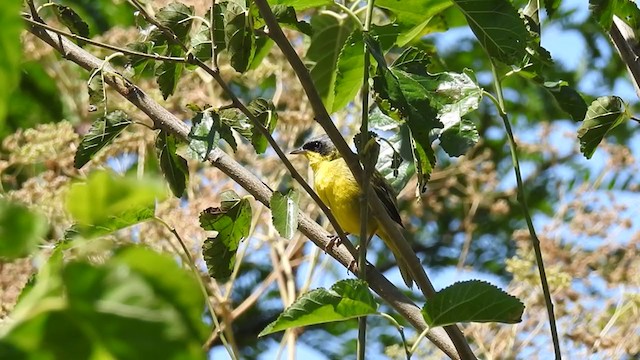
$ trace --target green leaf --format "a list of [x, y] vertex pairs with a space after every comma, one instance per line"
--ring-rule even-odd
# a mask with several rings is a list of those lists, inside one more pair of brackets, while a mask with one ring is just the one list
[[73, 184], [66, 197], [66, 208], [76, 221], [81, 232], [87, 236], [91, 236], [109, 233], [135, 224], [154, 217], [156, 200], [162, 200], [166, 195], [164, 188], [160, 182], [147, 179], [138, 180], [133, 178], [116, 176], [106, 171], [98, 171], [91, 174], [86, 182]]
[[125, 129], [132, 122], [125, 113], [120, 110], [116, 110], [97, 119], [92, 125], [88, 133], [83, 138], [79, 145], [74, 158], [74, 164], [75, 168], [79, 169], [83, 166], [101, 149], [113, 141], [117, 135]]
[[[211, 44], [212, 44], [210, 27], [206, 23], [202, 23], [197, 32], [192, 36], [191, 43], [192, 53], [198, 58], [203, 61], [211, 60], [212, 52]], [[218, 54], [226, 48], [224, 26], [224, 13], [226, 9], [226, 2], [221, 3], [215, 3], [213, 10], [213, 18], [212, 20], [211, 8], [209, 9], [204, 18], [208, 21], [213, 20], [214, 25], [214, 33], [213, 35], [215, 40], [216, 54]]]
[[445, 151], [451, 156], [456, 157], [463, 155], [479, 141], [479, 134], [475, 125], [471, 120], [463, 119], [454, 125], [445, 130], [440, 136], [440, 144]]
[[297, 229], [298, 225], [299, 199], [300, 196], [299, 192], [292, 189], [285, 195], [277, 191], [274, 192], [270, 200], [270, 207], [272, 215], [272, 223], [282, 238], [291, 239]]
[[578, 137], [580, 141], [580, 150], [588, 160], [591, 158], [598, 145], [607, 134], [611, 130], [625, 121], [632, 118], [622, 99], [616, 96], [605, 96], [599, 98], [592, 102], [588, 108], [585, 119], [578, 130]]
[[[184, 68], [184, 64], [175, 62], [164, 61], [156, 68], [156, 80], [159, 87], [165, 100], [175, 92], [178, 82], [180, 79]], [[168, 55], [171, 56], [180, 56], [182, 53], [182, 49], [176, 46], [172, 46]]]
[[230, 57], [230, 62], [233, 68], [238, 72], [243, 73], [248, 70], [255, 53], [255, 38], [253, 31], [252, 21], [250, 12], [244, 7], [235, 2], [228, 2], [224, 13], [225, 23], [224, 29], [226, 46]]
[[[251, 101], [247, 106], [247, 107], [259, 123], [260, 123], [267, 129], [269, 133], [273, 133], [277, 125], [278, 117], [274, 104], [269, 100], [258, 98]], [[267, 138], [262, 134], [256, 126], [252, 126], [252, 132], [251, 141], [254, 148], [259, 155], [265, 152], [268, 146]]]
[[[133, 69], [135, 76], [141, 76], [150, 73], [153, 75], [154, 64], [154, 60], [150, 59], [146, 57], [134, 55], [128, 55], [129, 66]], [[153, 53], [154, 43], [150, 41], [144, 42], [136, 42], [128, 44], [127, 48], [131, 50], [147, 54]]]
[[333, 0], [269, 0], [268, 3], [273, 6], [278, 5], [290, 6], [297, 10], [302, 10], [310, 8], [316, 8], [324, 6], [328, 6], [333, 4]]
[[377, 7], [389, 10], [396, 15], [396, 19], [395, 23], [399, 25], [400, 35], [397, 39], [399, 46], [403, 46], [415, 39], [428, 33], [424, 31], [429, 23], [440, 13], [452, 6], [451, 0], [405, 0], [401, 1], [395, 0], [378, 0], [374, 3]]
[[616, 15], [636, 31], [640, 26], [640, 11], [634, 1], [626, 0], [589, 0], [589, 8], [592, 12], [593, 16], [603, 29], [608, 32], [611, 28], [613, 21], [613, 16]]
[[273, 322], [260, 332], [259, 337], [291, 328], [345, 320], [377, 313], [378, 306], [368, 288], [367, 283], [359, 279], [340, 280], [328, 290], [323, 288], [313, 290], [302, 295]]
[[551, 93], [562, 110], [569, 114], [574, 121], [580, 121], [584, 119], [587, 111], [587, 104], [579, 93], [573, 88], [569, 86], [567, 82], [563, 81], [558, 81], [554, 82], [544, 82], [543, 87]]
[[[55, 4], [54, 7], [54, 12], [62, 24], [66, 26], [72, 33], [86, 38], [89, 36], [89, 28], [87, 23], [81, 19], [81, 17], [72, 9], [66, 6]], [[80, 43], [81, 42], [77, 43], [82, 46], [84, 42]]]
[[518, 64], [527, 56], [526, 47], [529, 40], [529, 34], [522, 19], [512, 4], [507, 0], [452, 0], [464, 14], [470, 27], [482, 46], [488, 53], [493, 58], [509, 65]]
[[183, 43], [188, 43], [188, 35], [191, 28], [194, 11], [193, 7], [188, 7], [182, 3], [173, 2], [162, 8], [156, 13], [156, 17], [160, 24], [167, 28], [171, 29], [178, 39]]
[[218, 233], [215, 237], [206, 239], [203, 244], [203, 258], [207, 266], [210, 276], [218, 280], [224, 281], [230, 276], [235, 265], [235, 255], [240, 241], [248, 236], [251, 225], [251, 206], [248, 198], [240, 199], [234, 192], [229, 192], [222, 196], [223, 200], [219, 208], [209, 208], [203, 211], [200, 215], [200, 225], [204, 230], [211, 231], [217, 231]]
[[438, 326], [445, 326], [461, 322], [496, 322], [513, 324], [520, 322], [524, 309], [524, 304], [517, 298], [486, 282], [477, 280], [458, 282], [438, 292], [431, 298], [427, 300], [422, 310], [423, 316], [430, 328]]
[[548, 17], [551, 18], [555, 15], [560, 6], [561, 2], [561, 0], [544, 0], [544, 4]]
[[348, 19], [349, 18], [340, 20], [331, 15], [325, 14], [321, 14], [312, 17], [311, 22], [313, 33], [310, 44], [305, 59], [315, 86], [322, 98], [327, 109], [333, 109], [335, 94], [334, 90], [336, 79], [336, 68], [339, 54], [349, 36], [354, 28], [352, 20]]
[[105, 91], [102, 70], [89, 79], [88, 83], [89, 103], [93, 110], [104, 110], [106, 106], [106, 95]]
[[10, 98], [20, 81], [20, 64], [24, 61], [23, 57], [22, 44], [20, 40], [23, 23], [20, 13], [22, 5], [22, 1], [3, 1], [0, 7], [0, 24], [2, 24], [2, 31], [0, 31], [0, 63], [0, 97], [0, 135], [4, 132], [5, 117], [7, 116]]
[[[100, 262], [91, 263], [74, 253], [67, 256], [57, 249], [43, 270], [39, 273], [34, 287], [21, 300], [12, 314], [12, 322], [0, 340], [0, 354], [4, 357], [9, 352], [11, 358], [74, 359], [86, 358], [135, 359], [148, 357], [170, 359], [204, 359], [205, 355], [200, 346], [207, 339], [208, 330], [202, 319], [204, 299], [194, 274], [180, 266], [172, 256], [135, 246], [127, 246], [116, 250], [112, 257], [102, 253]], [[81, 248], [83, 244], [74, 244], [74, 248]], [[62, 261], [63, 255], [69, 258]]]
[[189, 144], [187, 154], [191, 157], [200, 161], [205, 161], [213, 149], [216, 148], [221, 137], [221, 130], [223, 126], [219, 114], [214, 110], [208, 109], [197, 113], [192, 119], [192, 126], [188, 136], [189, 140]]
[[361, 29], [356, 29], [349, 37], [344, 44], [337, 61], [337, 71], [334, 89], [334, 100], [331, 112], [340, 110], [353, 100], [362, 85], [364, 61], [364, 43]]
[[186, 160], [180, 156], [176, 154], [177, 140], [175, 136], [164, 131], [160, 131], [156, 140], [156, 149], [158, 153], [158, 157], [160, 162], [160, 166], [165, 178], [169, 184], [172, 191], [176, 197], [180, 198], [185, 191], [189, 173]]
[[5, 258], [18, 258], [27, 256], [36, 249], [38, 244], [42, 241], [47, 231], [47, 223], [44, 217], [31, 211], [25, 207], [17, 203], [11, 202], [4, 198], [0, 198], [0, 259]]
[[298, 31], [308, 36], [312, 36], [312, 28], [310, 24], [304, 21], [298, 20], [294, 7], [290, 6], [280, 5], [276, 5], [271, 8], [276, 19], [282, 26], [290, 28]]

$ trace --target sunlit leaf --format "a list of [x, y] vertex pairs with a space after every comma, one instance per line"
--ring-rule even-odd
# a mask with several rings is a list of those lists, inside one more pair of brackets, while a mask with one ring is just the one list
[[399, 26], [400, 34], [397, 39], [399, 45], [403, 46], [421, 35], [426, 35], [425, 28], [434, 17], [453, 5], [450, 0], [405, 0], [401, 1], [395, 0], [377, 0], [374, 4], [378, 7], [390, 10], [396, 17], [395, 23]]
[[24, 60], [23, 56], [22, 43], [20, 39], [23, 23], [20, 13], [23, 5], [21, 1], [3, 1], [0, 7], [0, 24], [2, 24], [2, 31], [0, 31], [0, 65], [0, 99], [0, 134], [3, 134], [4, 126], [9, 106], [9, 100], [14, 90], [18, 85], [20, 81], [20, 65]]
[[[212, 15], [210, 8], [203, 18], [209, 22], [213, 21], [214, 29], [213, 35], [215, 40], [216, 54], [218, 54], [226, 48], [224, 26], [224, 13], [226, 9], [226, 2], [216, 2], [214, 5], [214, 11]], [[192, 51], [196, 57], [203, 61], [211, 60], [212, 52], [211, 30], [208, 24], [202, 23], [191, 39], [191, 43]]]
[[66, 208], [76, 221], [82, 232], [86, 236], [105, 234], [133, 225], [151, 218], [154, 216], [156, 200], [163, 200], [166, 196], [164, 188], [160, 182], [148, 179], [139, 180], [134, 178], [117, 176], [106, 171], [98, 171], [91, 174], [87, 181], [73, 184], [66, 197]]
[[193, 7], [188, 7], [182, 3], [177, 2], [173, 2], [162, 8], [155, 14], [160, 24], [171, 30], [181, 42], [186, 43], [192, 23], [192, 17], [194, 13]]
[[273, 6], [276, 5], [292, 6], [296, 10], [302, 10], [314, 7], [328, 6], [333, 4], [333, 0], [269, 0], [268, 3]]
[[117, 135], [125, 129], [132, 122], [124, 112], [117, 110], [97, 119], [92, 125], [88, 133], [83, 138], [77, 149], [74, 159], [74, 166], [78, 169], [85, 165], [98, 151], [113, 141]]
[[298, 19], [294, 7], [290, 6], [281, 5], [277, 5], [272, 8], [273, 13], [277, 20], [282, 26], [294, 29], [308, 36], [312, 36], [312, 28], [310, 24], [304, 21]]
[[594, 153], [598, 145], [610, 130], [623, 123], [631, 117], [626, 106], [621, 98], [614, 96], [605, 96], [599, 98], [592, 102], [588, 108], [584, 121], [578, 130], [578, 137], [580, 141], [580, 150], [588, 160]]
[[25, 257], [35, 250], [39, 242], [41, 242], [46, 234], [47, 228], [47, 223], [44, 217], [34, 212], [19, 204], [0, 198], [0, 262], [2, 258], [7, 259]]
[[359, 279], [340, 280], [328, 290], [323, 288], [316, 289], [302, 295], [273, 322], [266, 327], [258, 336], [263, 336], [290, 328], [350, 319], [376, 313], [378, 306], [368, 288], [367, 283]]
[[180, 156], [176, 154], [177, 142], [175, 135], [169, 134], [162, 130], [158, 135], [156, 141], [156, 148], [158, 155], [161, 169], [173, 193], [177, 197], [181, 197], [185, 190], [189, 174], [186, 160]]
[[337, 61], [336, 78], [334, 88], [334, 100], [331, 112], [337, 111], [345, 107], [349, 102], [353, 100], [359, 90], [362, 86], [363, 71], [364, 63], [364, 44], [361, 29], [356, 29], [349, 37], [344, 44]]
[[445, 326], [461, 322], [485, 322], [516, 323], [521, 322], [524, 309], [524, 304], [518, 299], [508, 294], [495, 286], [481, 280], [472, 280], [470, 281], [458, 282], [438, 292], [432, 298], [428, 298], [421, 312], [430, 328], [438, 326]]
[[321, 96], [325, 105], [329, 109], [333, 109], [333, 105], [335, 96], [334, 90], [336, 78], [336, 67], [339, 54], [349, 36], [354, 28], [353, 23], [349, 18], [340, 20], [333, 16], [326, 14], [320, 14], [312, 17], [311, 22], [313, 33], [310, 44], [305, 59], [316, 88]]
[[213, 110], [206, 110], [198, 113], [192, 118], [192, 126], [188, 136], [189, 140], [189, 145], [187, 153], [190, 157], [201, 161], [205, 161], [213, 149], [217, 147], [220, 139], [220, 130], [222, 126], [219, 114]]
[[299, 199], [300, 195], [299, 192], [292, 189], [287, 194], [283, 194], [277, 191], [274, 192], [270, 201], [270, 207], [272, 215], [272, 223], [282, 238], [291, 239], [298, 226]]
[[90, 80], [87, 87], [89, 95], [89, 104], [96, 110], [102, 110], [106, 104], [106, 96], [102, 74], [102, 71], [94, 75]]

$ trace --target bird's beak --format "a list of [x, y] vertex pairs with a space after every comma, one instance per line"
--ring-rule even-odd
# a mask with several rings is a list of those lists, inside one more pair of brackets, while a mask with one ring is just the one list
[[296, 149], [290, 152], [290, 154], [302, 154], [306, 153], [306, 150], [302, 148], [297, 148], [299, 149]]

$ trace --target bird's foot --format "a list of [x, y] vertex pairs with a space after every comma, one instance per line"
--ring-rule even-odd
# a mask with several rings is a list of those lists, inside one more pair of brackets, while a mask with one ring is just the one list
[[325, 253], [330, 252], [333, 248], [335, 246], [340, 246], [342, 243], [342, 239], [336, 234], [328, 235], [329, 241], [325, 247]]

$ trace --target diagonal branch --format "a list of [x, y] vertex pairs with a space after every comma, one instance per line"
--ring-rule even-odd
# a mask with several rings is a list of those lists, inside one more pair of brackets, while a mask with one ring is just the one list
[[[142, 90], [117, 73], [111, 66], [107, 65], [105, 69], [105, 82], [148, 116], [154, 123], [155, 127], [162, 129], [182, 139], [187, 139], [190, 130], [188, 126], [151, 98]], [[374, 267], [368, 264], [367, 273], [367, 280], [372, 290], [382, 298], [419, 331], [423, 331], [427, 327], [418, 307]], [[210, 162], [216, 167], [236, 182], [268, 208], [272, 190], [253, 174], [218, 148], [215, 148], [209, 156]], [[102, 66], [103, 61], [97, 58], [67, 39], [36, 24], [31, 23], [26, 25], [28, 31], [48, 44], [60, 53], [66, 59], [89, 71]], [[327, 249], [327, 253], [339, 262], [346, 268], [352, 266], [353, 256], [342, 246], [327, 247], [330, 241], [328, 232], [303, 213], [299, 213], [299, 224], [298, 229], [317, 246], [323, 249]], [[430, 330], [427, 336], [433, 343], [450, 357], [455, 359], [459, 358], [455, 348], [442, 329], [438, 328]]]
[[[345, 160], [361, 188], [368, 187], [370, 209], [372, 213], [382, 226], [386, 234], [393, 238], [402, 255], [407, 262], [415, 281], [426, 298], [430, 298], [435, 294], [435, 290], [420, 261], [401, 231], [390, 217], [371, 185], [363, 183], [363, 171], [357, 155], [353, 153], [336, 127], [327, 111], [306, 67], [284, 34], [266, 0], [255, 0], [254, 2], [268, 27], [270, 36], [281, 50], [291, 65], [304, 89], [315, 115], [315, 119], [323, 128]], [[444, 327], [461, 357], [465, 359], [476, 359], [462, 333], [456, 325]]]

